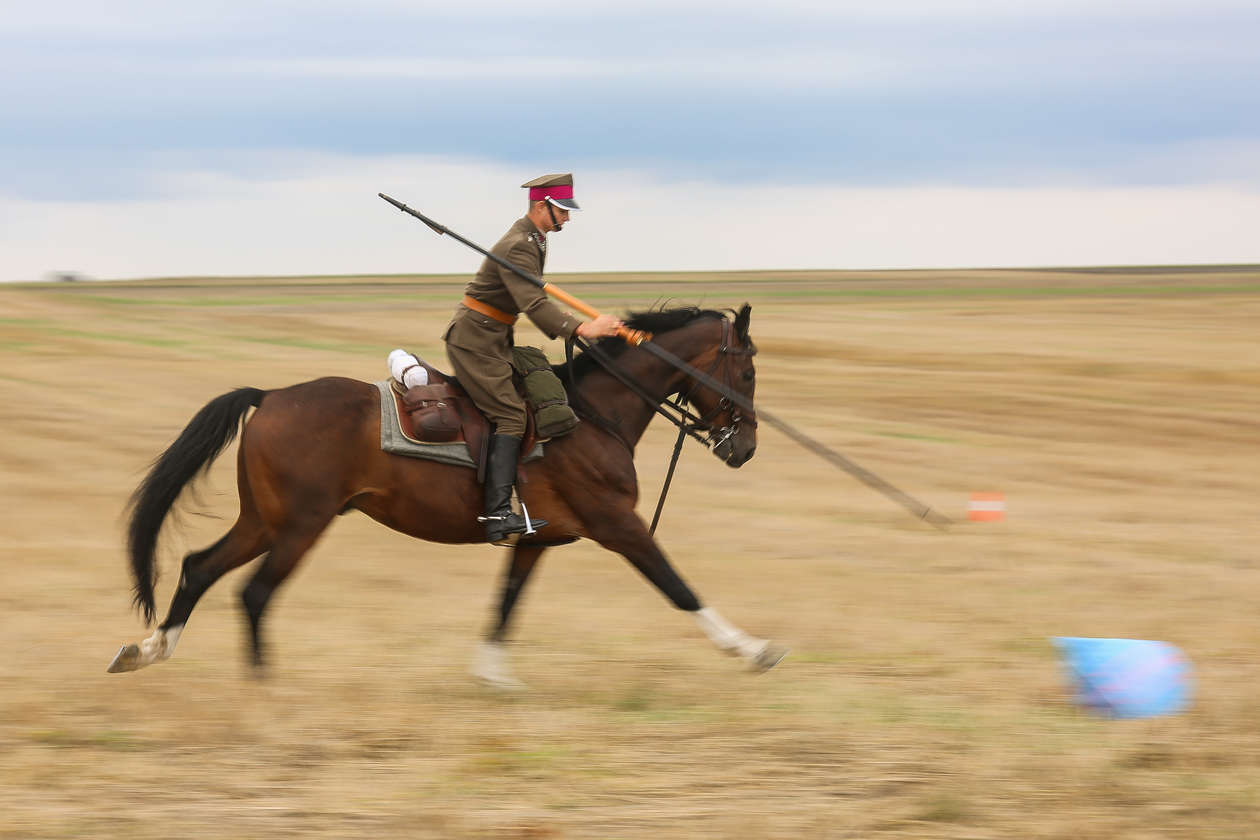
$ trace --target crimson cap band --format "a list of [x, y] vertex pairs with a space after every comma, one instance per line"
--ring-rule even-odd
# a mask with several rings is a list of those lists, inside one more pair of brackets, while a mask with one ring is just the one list
[[529, 188], [529, 201], [545, 200], [557, 207], [567, 210], [580, 210], [579, 204], [574, 200], [573, 179], [572, 173], [545, 175], [522, 184], [522, 188]]

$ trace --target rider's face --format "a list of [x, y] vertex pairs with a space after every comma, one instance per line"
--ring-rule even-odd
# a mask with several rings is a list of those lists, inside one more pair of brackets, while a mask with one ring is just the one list
[[558, 229], [569, 221], [570, 211], [544, 201], [540, 201], [535, 206], [537, 211], [532, 214], [534, 222], [544, 234]]
[[[549, 205], [551, 213], [547, 214], [547, 221], [549, 224], [549, 230], [559, 230], [561, 226], [568, 222], [570, 214], [568, 210], [557, 207], [554, 205]], [[554, 215], [554, 224], [551, 223]]]

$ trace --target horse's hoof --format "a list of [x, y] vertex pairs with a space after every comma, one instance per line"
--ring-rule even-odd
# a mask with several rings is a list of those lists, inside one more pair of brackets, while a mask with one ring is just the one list
[[786, 657], [791, 650], [768, 641], [765, 646], [750, 660], [749, 670], [758, 673], [764, 672], [774, 667]]
[[486, 674], [474, 672], [474, 676], [481, 685], [492, 690], [505, 693], [516, 693], [525, 691], [529, 688], [525, 683], [511, 676]]
[[526, 689], [526, 685], [514, 677], [509, 666], [503, 644], [499, 642], [488, 641], [480, 644], [477, 650], [475, 661], [470, 669], [471, 674], [483, 685], [494, 690], [504, 692], [518, 692]]
[[138, 644], [123, 645], [107, 669], [107, 673], [117, 673], [133, 671], [140, 669], [140, 650]]

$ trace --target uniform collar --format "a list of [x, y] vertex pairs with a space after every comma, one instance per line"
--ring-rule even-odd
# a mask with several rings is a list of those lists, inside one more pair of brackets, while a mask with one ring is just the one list
[[541, 231], [537, 227], [529, 217], [525, 216], [520, 220], [524, 223], [524, 227], [528, 237], [534, 240], [540, 250], [546, 252], [546, 234]]

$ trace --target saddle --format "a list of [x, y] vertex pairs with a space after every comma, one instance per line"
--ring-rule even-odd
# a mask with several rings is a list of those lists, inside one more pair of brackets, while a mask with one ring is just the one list
[[[395, 400], [401, 433], [407, 438], [420, 443], [439, 444], [464, 443], [477, 470], [479, 482], [484, 480], [486, 457], [490, 436], [490, 424], [456, 379], [422, 362], [428, 374], [429, 384], [406, 388], [391, 378], [390, 388]], [[532, 411], [526, 411], [526, 429], [521, 448], [522, 457], [530, 455], [541, 440]]]

